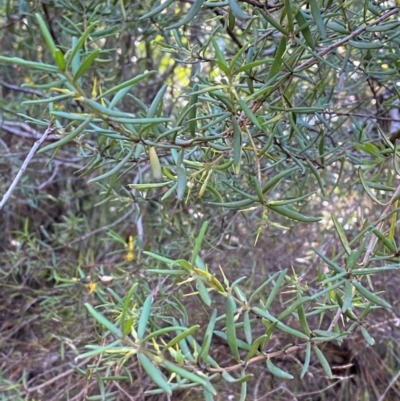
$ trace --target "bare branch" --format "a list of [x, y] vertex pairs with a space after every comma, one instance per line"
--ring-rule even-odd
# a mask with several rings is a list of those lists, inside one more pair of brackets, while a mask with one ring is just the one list
[[25, 172], [27, 167], [40, 146], [45, 140], [47, 136], [55, 131], [55, 127], [53, 122], [51, 122], [41, 138], [37, 140], [34, 144], [25, 160], [13, 181], [9, 188], [3, 197], [2, 201], [0, 203], [0, 210], [2, 210], [20, 180], [22, 176]]

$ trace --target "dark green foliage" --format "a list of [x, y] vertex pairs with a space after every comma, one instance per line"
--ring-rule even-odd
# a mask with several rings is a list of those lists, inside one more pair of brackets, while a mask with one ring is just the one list
[[[36, 369], [14, 363], [0, 365], [0, 391], [11, 399], [68, 399], [118, 400], [136, 392], [139, 398], [167, 396], [210, 400], [227, 398], [221, 395], [235, 390], [240, 400], [250, 399], [262, 372], [271, 378], [262, 390], [274, 392], [277, 381], [290, 379], [293, 393], [324, 390], [310, 379], [350, 374], [350, 369], [339, 373], [329, 350], [354, 340], [364, 349], [375, 344], [372, 318], [399, 314], [389, 286], [386, 294], [384, 281], [400, 268], [396, 233], [400, 174], [396, 149], [399, 66], [398, 8], [364, 2], [290, 1], [272, 4], [254, 1], [65, 1], [29, 2], [0, 2], [2, 111], [0, 131], [0, 191], [5, 194], [32, 145], [51, 123], [55, 126], [3, 208], [0, 224], [3, 315], [6, 346], [1, 345], [2, 356], [13, 350], [30, 355], [40, 347], [56, 356]], [[64, 386], [51, 374], [51, 364], [60, 365], [77, 384]], [[355, 395], [350, 388], [349, 399], [360, 399], [371, 391], [367, 385]], [[385, 382], [373, 394], [388, 390]], [[219, 342], [225, 350], [218, 354]]]

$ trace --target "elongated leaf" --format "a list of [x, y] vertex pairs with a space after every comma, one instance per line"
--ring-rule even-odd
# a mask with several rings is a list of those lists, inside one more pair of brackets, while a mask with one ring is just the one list
[[234, 142], [233, 147], [234, 145], [234, 170], [236, 174], [239, 174], [240, 170], [241, 159], [242, 151], [242, 137], [239, 125], [238, 124], [235, 116], [232, 116], [233, 136]]
[[246, 13], [245, 13], [236, 1], [237, 0], [229, 0], [229, 5], [232, 12], [235, 17], [240, 20], [246, 20], [252, 18]]
[[241, 108], [245, 114], [254, 125], [261, 130], [264, 130], [257, 118], [247, 104], [243, 99], [239, 99], [238, 102]]
[[283, 61], [283, 56], [286, 50], [287, 43], [286, 38], [286, 36], [282, 36], [280, 43], [276, 52], [275, 55], [274, 61], [272, 65], [266, 80], [266, 82], [270, 81], [270, 79], [276, 75], [281, 69], [281, 68]]
[[111, 322], [100, 313], [91, 305], [89, 303], [85, 303], [85, 307], [87, 308], [89, 312], [96, 320], [113, 334], [117, 336], [117, 337], [121, 337], [122, 334], [120, 330]]
[[268, 204], [267, 207], [272, 210], [280, 214], [293, 220], [310, 223], [317, 222], [321, 220], [321, 218], [306, 216], [284, 206], [280, 206]]
[[308, 25], [303, 13], [300, 9], [296, 15], [296, 19], [303, 36], [306, 42], [311, 49], [315, 49], [315, 43]]
[[75, 58], [75, 57], [84, 45], [86, 41], [90, 34], [97, 25], [98, 25], [99, 21], [96, 21], [91, 24], [88, 27], [76, 43], [74, 47], [73, 48], [68, 60], [68, 66]]
[[318, 359], [321, 364], [326, 375], [331, 379], [332, 377], [332, 372], [329, 364], [325, 357], [319, 348], [315, 345], [313, 345], [313, 349]]
[[280, 291], [287, 273], [287, 269], [285, 269], [280, 272], [278, 277], [266, 301], [264, 305], [265, 310], [269, 310], [268, 309]]
[[351, 251], [346, 235], [343, 230], [343, 229], [340, 224], [336, 217], [332, 214], [331, 217], [335, 226], [337, 232], [339, 236], [341, 242], [344, 248], [348, 255], [350, 255]]
[[192, 253], [191, 262], [192, 266], [196, 266], [196, 261], [199, 254], [204, 237], [208, 227], [209, 223], [210, 222], [206, 221], [202, 224], [202, 226], [198, 235], [196, 239], [195, 245]]
[[364, 287], [363, 287], [361, 283], [353, 279], [352, 283], [361, 294], [370, 301], [375, 304], [381, 306], [385, 308], [391, 308], [391, 305], [387, 302], [381, 298], [371, 292]]
[[21, 66], [50, 72], [57, 73], [58, 71], [57, 67], [39, 62], [34, 62], [25, 60], [21, 58], [15, 57], [10, 57], [0, 56], [0, 62], [4, 62], [8, 63], [21, 65]]
[[217, 309], [214, 309], [210, 317], [210, 319], [205, 333], [201, 351], [199, 354], [199, 359], [205, 363], [207, 362], [207, 359], [209, 352], [211, 344], [212, 337], [215, 325], [217, 313]]
[[322, 15], [321, 11], [319, 7], [318, 2], [317, 0], [309, 0], [309, 2], [311, 10], [312, 15], [318, 27], [320, 33], [323, 39], [326, 39], [326, 32], [324, 23], [321, 15]]
[[199, 12], [205, 0], [195, 0], [194, 4], [192, 5], [191, 6], [188, 12], [184, 18], [178, 22], [164, 29], [169, 30], [170, 30], [178, 28], [183, 25], [185, 25], [192, 21], [197, 15]]
[[49, 49], [54, 58], [56, 58], [56, 52], [57, 48], [56, 46], [49, 30], [41, 15], [37, 13], [35, 15], [37, 20], [39, 24], [40, 29], [46, 42]]
[[160, 162], [156, 151], [154, 147], [149, 147], [149, 157], [151, 169], [154, 179], [158, 180], [162, 178], [162, 172]]
[[146, 299], [143, 305], [140, 316], [138, 324], [137, 333], [138, 339], [140, 340], [143, 338], [151, 312], [151, 308], [153, 300], [151, 295], [149, 295]]
[[375, 340], [373, 339], [365, 328], [366, 327], [361, 327], [361, 332], [364, 338], [367, 342], [371, 346], [375, 344]]
[[285, 379], [293, 379], [294, 377], [290, 374], [281, 369], [272, 363], [272, 362], [269, 357], [267, 360], [267, 367], [270, 372], [274, 375], [280, 378]]
[[227, 299], [226, 308], [226, 327], [228, 345], [234, 357], [238, 362], [240, 359], [237, 342], [236, 341], [237, 339], [234, 318], [234, 314], [236, 311], [236, 304], [233, 298], [230, 295]]
[[148, 71], [133, 78], [120, 84], [113, 87], [98, 96], [96, 99], [97, 100], [103, 97], [105, 98], [107, 96], [129, 86], [131, 86], [130, 87], [143, 80], [149, 76], [154, 74], [157, 71], [153, 70], [152, 71]]
[[187, 329], [180, 334], [175, 337], [171, 340], [165, 345], [164, 350], [173, 347], [187, 337], [195, 332], [200, 326], [199, 325], [195, 325]]
[[106, 178], [107, 178], [111, 177], [117, 173], [127, 164], [129, 160], [132, 156], [135, 150], [135, 146], [131, 146], [131, 148], [124, 158], [113, 168], [107, 172], [88, 181], [88, 183], [92, 183], [100, 181]]
[[140, 352], [138, 354], [138, 359], [141, 365], [150, 378], [165, 392], [169, 395], [172, 395], [172, 390], [170, 386], [166, 380], [164, 378], [161, 372], [150, 360], [146, 355]]
[[139, 20], [150, 18], [159, 14], [173, 2], [175, 0], [166, 0], [157, 7], [156, 7], [152, 10], [139, 18]]
[[92, 119], [88, 118], [82, 123], [74, 130], [58, 141], [44, 147], [37, 152], [40, 153], [44, 153], [50, 150], [52, 150], [58, 148], [63, 145], [70, 142], [84, 131], [87, 126], [88, 126]]
[[311, 356], [311, 343], [307, 343], [306, 348], [305, 360], [304, 361], [300, 376], [300, 379], [303, 379], [308, 370], [310, 362]]
[[74, 77], [75, 80], [78, 80], [90, 67], [93, 63], [97, 57], [101, 52], [101, 50], [97, 49], [96, 50], [92, 52], [89, 56], [81, 65], [76, 73]]

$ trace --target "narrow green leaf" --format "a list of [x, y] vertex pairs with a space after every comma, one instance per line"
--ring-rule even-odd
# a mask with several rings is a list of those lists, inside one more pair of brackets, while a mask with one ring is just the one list
[[379, 201], [376, 197], [372, 192], [368, 186], [363, 176], [361, 168], [359, 168], [358, 171], [359, 177], [363, 187], [369, 197], [375, 202], [383, 206], [385, 206], [385, 204]]
[[248, 304], [251, 305], [253, 301], [254, 299], [255, 301], [256, 296], [261, 293], [270, 282], [275, 279], [275, 277], [281, 274], [281, 272], [276, 272], [275, 274], [271, 276], [268, 280], [264, 281], [256, 290], [255, 289], [249, 299]]
[[87, 308], [89, 313], [102, 325], [112, 333], [118, 337], [121, 337], [122, 334], [120, 330], [111, 322], [100, 313], [96, 311], [94, 307], [90, 304], [89, 303], [85, 303], [85, 307]]
[[232, 74], [232, 70], [233, 72], [236, 68], [240, 57], [242, 57], [243, 53], [247, 50], [248, 50], [248, 47], [244, 45], [240, 49], [236, 54], [231, 61], [229, 65], [229, 74]]
[[139, 18], [139, 20], [150, 18], [159, 14], [171, 4], [174, 0], [166, 0], [158, 6], [156, 7], [152, 10]]
[[164, 378], [161, 372], [150, 360], [147, 356], [140, 352], [138, 354], [138, 359], [141, 365], [145, 371], [148, 375], [154, 382], [157, 385], [165, 392], [169, 395], [172, 395], [172, 390], [170, 386], [166, 380]]
[[264, 334], [256, 339], [251, 345], [250, 349], [245, 359], [245, 363], [249, 361], [252, 357], [258, 353], [263, 350], [263, 345], [269, 341], [270, 337], [268, 334]]
[[99, 21], [95, 21], [90, 25], [88, 27], [76, 43], [72, 50], [72, 51], [69, 57], [68, 64], [72, 63], [75, 58], [77, 54], [81, 49], [83, 47], [86, 40], [89, 36], [93, 29], [98, 25]]
[[268, 75], [266, 79], [266, 82], [270, 81], [269, 80], [280, 72], [283, 61], [283, 57], [286, 51], [287, 42], [286, 40], [286, 36], [282, 36], [282, 37], [275, 55], [274, 61], [271, 67]]
[[351, 281], [346, 280], [345, 285], [345, 296], [343, 302], [342, 308], [341, 308], [343, 313], [345, 313], [347, 310], [351, 308], [353, 299], [353, 294], [352, 290], [353, 288], [350, 282]]
[[234, 315], [236, 311], [236, 305], [235, 301], [232, 296], [227, 297], [226, 310], [226, 331], [228, 344], [234, 358], [238, 361], [240, 361], [240, 359], [237, 342], [236, 341], [237, 339], [235, 326]]
[[373, 346], [375, 344], [375, 340], [373, 339], [365, 328], [366, 327], [361, 326], [361, 332], [364, 338], [367, 342], [369, 345]]
[[293, 220], [295, 220], [308, 223], [318, 222], [322, 219], [320, 218], [308, 216], [303, 215], [295, 211], [294, 210], [284, 206], [279, 206], [275, 205], [267, 204], [267, 207], [272, 210], [279, 214], [280, 214]]
[[252, 331], [250, 319], [249, 314], [250, 313], [246, 310], [244, 313], [243, 320], [243, 326], [246, 340], [250, 345], [252, 342]]
[[66, 70], [66, 60], [65, 62], [64, 56], [60, 49], [56, 48], [54, 56], [56, 62], [61, 72]]
[[162, 177], [162, 171], [161, 166], [156, 150], [152, 145], [150, 148], [149, 146], [149, 158], [151, 169], [152, 174], [154, 179], [159, 181]]
[[345, 233], [344, 233], [343, 229], [340, 224], [336, 217], [332, 214], [331, 217], [333, 222], [335, 226], [335, 228], [339, 236], [341, 242], [344, 248], [348, 255], [350, 255], [351, 251], [351, 249]]
[[322, 258], [327, 265], [337, 273], [341, 273], [344, 272], [343, 268], [342, 268], [334, 262], [321, 253], [320, 251], [313, 247], [311, 247], [318, 256]]
[[305, 360], [304, 361], [300, 376], [300, 379], [303, 379], [308, 370], [310, 362], [311, 356], [311, 343], [308, 342], [306, 346]]
[[77, 128], [62, 138], [58, 141], [44, 147], [37, 152], [40, 153], [44, 153], [50, 150], [52, 150], [60, 147], [65, 144], [70, 142], [75, 138], [82, 133], [92, 120], [92, 118], [87, 118], [84, 122], [80, 124]]
[[307, 164], [310, 169], [315, 177], [321, 190], [323, 196], [326, 197], [327, 197], [324, 184], [320, 175], [317, 169], [312, 162], [308, 159], [307, 160]]
[[228, 75], [229, 73], [229, 68], [226, 60], [225, 57], [220, 49], [220, 48], [217, 42], [213, 36], [211, 39], [212, 46], [213, 45], [218, 65], [224, 73]]
[[265, 310], [268, 310], [270, 306], [275, 299], [278, 294], [279, 293], [284, 282], [285, 277], [287, 273], [287, 269], [285, 269], [280, 272], [278, 277], [264, 305]]
[[[194, 138], [196, 133], [196, 128], [197, 124], [196, 117], [197, 113], [197, 109], [196, 105], [198, 101], [198, 94], [192, 94], [190, 98], [189, 104], [191, 107], [189, 114], [188, 112], [189, 124], [189, 131], [192, 137]], [[195, 92], [198, 90], [199, 86], [196, 82], [192, 88], [192, 92]]]
[[281, 331], [288, 334], [299, 338], [307, 341], [309, 340], [309, 336], [280, 322], [267, 311], [258, 307], [254, 307], [253, 306], [252, 311], [258, 315], [263, 317], [269, 321], [273, 323], [276, 323], [276, 328]]
[[380, 231], [376, 228], [375, 227], [372, 231], [374, 234], [383, 244], [388, 250], [395, 254], [397, 254], [397, 248], [395, 244], [386, 236]]
[[97, 57], [101, 52], [101, 50], [100, 49], [96, 49], [91, 53], [81, 65], [76, 73], [74, 77], [75, 80], [78, 80], [90, 67]]
[[310, 48], [314, 50], [315, 49], [315, 45], [313, 37], [309, 28], [309, 25], [306, 20], [302, 11], [300, 9], [295, 16], [296, 19], [302, 34], [306, 42]]
[[294, 31], [294, 25], [292, 7], [291, 9], [292, 0], [283, 0], [284, 8], [285, 13], [286, 11], [287, 25], [288, 29], [290, 33], [293, 33]]
[[88, 181], [88, 183], [91, 183], [98, 182], [106, 178], [108, 178], [114, 175], [120, 171], [129, 161], [133, 154], [135, 150], [135, 146], [131, 146], [131, 148], [124, 158], [113, 168], [107, 172]]
[[267, 193], [268, 191], [272, 189], [287, 175], [297, 170], [299, 168], [297, 167], [293, 167], [291, 168], [290, 168], [281, 172], [273, 177], [271, 180], [266, 183], [262, 190], [263, 193]]
[[185, 25], [192, 21], [197, 15], [199, 12], [205, 0], [195, 0], [194, 4], [192, 5], [191, 6], [188, 12], [184, 18], [178, 22], [165, 28], [165, 30], [170, 30], [178, 28], [183, 25]]
[[201, 325], [195, 325], [185, 330], [180, 334], [175, 337], [171, 340], [165, 345], [164, 350], [166, 350], [174, 346], [184, 339], [188, 336], [194, 333], [200, 326]]
[[151, 311], [152, 301], [153, 303], [152, 295], [149, 295], [146, 299], [143, 305], [140, 316], [138, 324], [137, 333], [138, 339], [141, 340], [144, 336], [148, 321], [149, 317], [150, 317]]
[[383, 299], [372, 293], [364, 287], [363, 287], [361, 283], [356, 280], [352, 280], [352, 283], [356, 288], [359, 292], [361, 294], [367, 299], [373, 303], [382, 307], [387, 308], [391, 308], [391, 305]]
[[325, 373], [328, 377], [330, 379], [332, 379], [332, 374], [330, 366], [328, 362], [323, 354], [319, 348], [315, 345], [313, 345], [313, 349], [318, 359], [322, 366]]
[[240, 170], [241, 159], [242, 151], [242, 137], [240, 128], [235, 116], [232, 116], [233, 136], [234, 158], [234, 162], [233, 160], [235, 174], [238, 174]]
[[196, 266], [196, 261], [200, 251], [203, 240], [209, 224], [209, 221], [208, 221], [203, 222], [203, 223], [199, 233], [196, 239], [195, 245], [192, 253], [191, 262], [192, 266]]
[[243, 200], [228, 202], [208, 202], [209, 205], [211, 205], [228, 208], [236, 209], [246, 207], [256, 202], [255, 200], [249, 199], [245, 199]]
[[[162, 364], [165, 368], [171, 372], [175, 373], [183, 378], [184, 378], [190, 381], [190, 382], [199, 384], [205, 386], [206, 384], [206, 379], [199, 376], [167, 360], [164, 360]], [[214, 392], [214, 396], [216, 394], [215, 390]]]
[[39, 24], [40, 29], [46, 42], [49, 49], [52, 55], [56, 62], [56, 52], [57, 48], [52, 37], [50, 32], [45, 22], [40, 14], [36, 13], [35, 16]]
[[375, 42], [363, 42], [350, 40], [349, 43], [352, 47], [364, 50], [370, 50], [379, 49], [383, 47], [382, 42], [377, 41]]
[[126, 335], [130, 332], [132, 324], [129, 321], [129, 325], [126, 319], [126, 315], [127, 317], [129, 307], [132, 300], [133, 292], [137, 289], [138, 283], [139, 282], [135, 282], [131, 287], [124, 297], [122, 311], [121, 316], [119, 321], [121, 327], [122, 333], [124, 336]]
[[197, 278], [196, 283], [199, 294], [203, 302], [208, 306], [209, 306], [212, 304], [212, 300], [208, 292], [208, 289], [200, 278]]
[[323, 39], [326, 39], [326, 32], [324, 23], [322, 18], [322, 14], [318, 4], [317, 0], [309, 0], [309, 4], [311, 9], [311, 12], [315, 22]]
[[207, 363], [207, 359], [209, 352], [211, 344], [212, 337], [215, 325], [217, 313], [217, 309], [214, 309], [210, 317], [210, 319], [205, 333], [201, 351], [199, 354], [199, 360], [205, 363]]
[[285, 371], [281, 369], [272, 363], [272, 362], [269, 357], [267, 360], [267, 367], [268, 369], [273, 375], [283, 379], [293, 379], [294, 377], [292, 375]]
[[254, 375], [253, 374], [249, 374], [239, 377], [241, 378], [236, 379], [229, 374], [228, 372], [224, 371], [222, 374], [223, 379], [229, 383], [234, 384], [238, 384], [246, 382], [254, 377]]
[[246, 20], [251, 18], [253, 18], [246, 13], [245, 13], [236, 1], [237, 0], [229, 0], [229, 5], [232, 12], [237, 19], [242, 20]]
[[158, 71], [153, 70], [152, 71], [148, 71], [133, 78], [111, 88], [106, 91], [98, 96], [95, 100], [99, 100], [100, 98], [104, 98], [109, 95], [129, 86], [132, 86], [137, 83], [143, 80], [149, 76], [152, 75]]
[[177, 191], [176, 189], [177, 195], [177, 199], [181, 201], [185, 193], [187, 185], [187, 181], [186, 172], [183, 162], [181, 164], [177, 166]]
[[2, 62], [20, 65], [24, 67], [28, 67], [34, 69], [46, 71], [50, 72], [55, 73], [59, 72], [57, 67], [48, 64], [44, 64], [40, 62], [34, 62], [25, 60], [21, 58], [15, 57], [10, 57], [0, 56], [0, 62]]
[[246, 115], [253, 124], [258, 128], [263, 131], [265, 130], [260, 123], [257, 118], [247, 104], [243, 99], [238, 99], [238, 102], [241, 108]]
[[272, 26], [284, 35], [286, 36], [290, 36], [290, 33], [275, 20], [268, 12], [269, 11], [265, 11], [262, 9], [257, 9], [257, 10]]

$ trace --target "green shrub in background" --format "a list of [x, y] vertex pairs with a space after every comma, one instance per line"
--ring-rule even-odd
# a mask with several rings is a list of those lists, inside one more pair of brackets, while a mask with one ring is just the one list
[[[102, 286], [87, 279], [98, 296], [86, 299], [85, 306], [96, 326], [90, 326], [86, 350], [76, 349], [75, 371], [96, 381], [99, 391], [87, 399], [117, 399], [107, 383], [134, 381], [135, 375], [126, 367], [134, 359], [154, 384], [146, 395], [201, 389], [203, 400], [216, 400], [221, 380], [240, 385], [240, 400], [246, 400], [248, 386], [262, 367], [281, 380], [305, 379], [312, 359], [318, 360], [326, 377], [332, 379], [332, 369], [322, 349], [326, 343], [341, 343], [355, 331], [361, 332], [367, 346], [375, 343], [364, 321], [373, 309], [392, 307], [374, 288], [377, 275], [399, 268], [395, 236], [400, 188], [395, 186], [398, 167], [395, 146], [397, 130], [377, 123], [396, 120], [373, 107], [384, 105], [389, 112], [396, 107], [399, 57], [399, 10], [395, 4], [370, 2], [288, 1], [269, 3], [254, 1], [176, 1], [152, 2], [92, 1], [19, 2], [18, 14], [12, 1], [1, 4], [5, 50], [0, 58], [5, 80], [15, 77], [27, 83], [18, 88], [34, 99], [20, 99], [18, 110], [10, 110], [3, 101], [3, 131], [10, 133], [17, 115], [41, 132], [55, 125], [38, 154], [52, 167], [58, 157], [69, 158], [96, 199], [78, 216], [70, 216], [50, 229], [42, 228], [43, 238], [31, 237], [28, 220], [19, 230], [20, 243], [29, 248], [24, 257], [30, 264], [42, 251], [49, 254], [37, 263], [47, 266], [44, 274], [60, 288], [76, 288], [78, 279], [86, 279], [79, 265], [75, 276], [54, 268], [66, 262], [65, 249], [107, 231], [107, 240], [124, 247], [125, 260], [113, 261], [114, 267], [101, 266], [97, 273]], [[207, 251], [224, 243], [225, 221], [232, 211], [254, 221], [251, 234], [255, 244], [272, 229], [278, 229], [283, 243], [289, 228], [324, 233], [313, 250], [320, 266], [304, 279], [295, 268], [280, 269], [249, 289], [245, 274], [236, 277], [227, 266], [205, 263]], [[365, 211], [358, 231], [349, 237], [342, 221], [330, 213], [330, 202], [343, 196], [351, 181], [355, 194], [366, 193], [376, 213]], [[88, 216], [102, 213], [103, 207], [126, 213], [115, 224], [94, 226]], [[135, 215], [135, 231], [128, 243], [116, 227], [129, 216]], [[327, 228], [334, 228], [340, 247], [320, 251]], [[212, 352], [217, 337], [227, 345], [228, 354], [219, 359]], [[157, 208], [158, 221], [148, 225], [142, 221], [149, 208]], [[284, 368], [275, 360], [287, 355], [302, 355]], [[23, 183], [4, 207], [12, 209], [23, 191]], [[141, 271], [135, 275], [129, 270], [133, 259]], [[270, 345], [277, 335], [284, 339], [276, 349]], [[77, 265], [86, 259], [80, 247]], [[123, 278], [118, 289], [109, 282]], [[0, 186], [6, 191], [13, 178]]]

